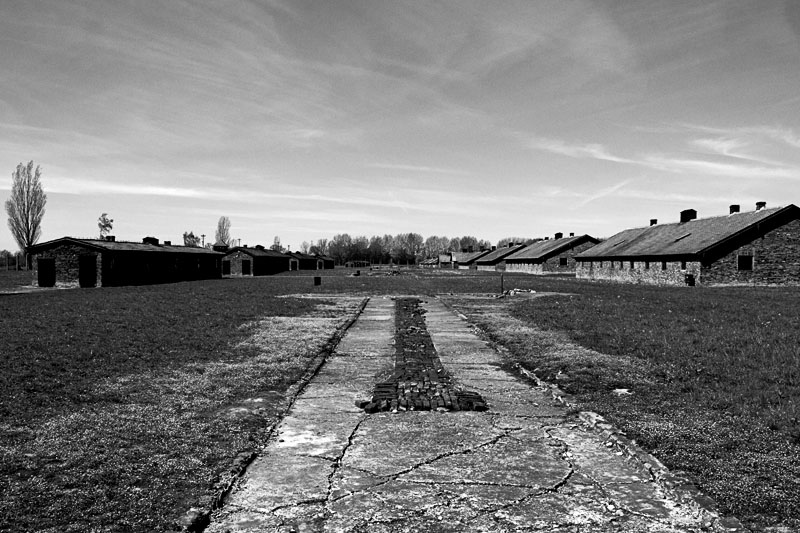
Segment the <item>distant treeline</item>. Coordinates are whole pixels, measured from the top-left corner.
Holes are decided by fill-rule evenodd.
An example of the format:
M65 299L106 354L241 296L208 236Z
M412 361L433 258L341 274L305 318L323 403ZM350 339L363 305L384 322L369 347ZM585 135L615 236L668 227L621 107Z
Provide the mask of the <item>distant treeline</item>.
M418 233L403 233L395 235L371 236L373 237L359 236L352 237L347 233L336 235L330 239L320 239L316 241L302 243L300 251L306 253L327 255L333 258L337 264L344 264L351 261L368 262L375 264L414 264L424 259L438 256L440 254L471 249L475 251L491 248L492 244L488 241L479 239L473 236L467 236L450 238L445 236L431 236L426 239ZM497 246L503 246L509 242L520 242L527 243L534 242L534 239L514 237L499 240Z

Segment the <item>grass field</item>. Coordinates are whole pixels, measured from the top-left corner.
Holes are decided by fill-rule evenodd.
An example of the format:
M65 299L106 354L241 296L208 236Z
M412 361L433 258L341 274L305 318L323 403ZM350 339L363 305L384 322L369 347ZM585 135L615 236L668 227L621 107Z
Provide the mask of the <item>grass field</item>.
M800 431L798 407L800 400L800 289L754 288L669 288L570 282L543 282L538 288L562 293L538 298L522 297L499 300L487 305L486 300L455 304L486 331L491 339L509 349L511 359L575 396L581 408L600 412L671 468L691 472L702 489L716 499L724 513L736 515L756 530L779 524L800 531Z
M560 278L504 275L504 287L559 293L546 297L468 298L470 294L499 293L499 274L410 270L396 277L362 269L358 278L346 271L324 272L321 286L314 287L309 273L294 273L264 278L207 281L156 286L81 290L52 290L0 296L0 481L4 489L0 505L0 531L171 531L179 529L187 508L206 505L238 456L259 449L283 407L286 389L301 376L326 342L355 310L360 298L329 298L330 294L453 294L451 300L494 341L507 347L511 358L573 393L581 408L601 412L671 467L690 471L725 510L758 527L778 523L793 527L800 525L798 401L800 289L750 289L662 288L586 283ZM277 297L302 292L314 298ZM631 395L614 394L620 388L630 389Z
M20 289L24 286L30 287L32 285L33 277L31 272L22 270L23 271L7 270L0 270L0 292Z

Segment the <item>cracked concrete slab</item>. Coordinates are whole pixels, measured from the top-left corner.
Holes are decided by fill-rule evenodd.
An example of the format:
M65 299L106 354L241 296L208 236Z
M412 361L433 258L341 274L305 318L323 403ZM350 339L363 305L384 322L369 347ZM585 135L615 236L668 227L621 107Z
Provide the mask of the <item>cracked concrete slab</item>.
M277 428L275 439L250 467L223 507L213 514L208 533L270 531L402 532L409 531L569 531L680 532L717 530L714 513L672 498L653 480L648 470L604 442L602 435L583 426L552 398L551 391L503 371L499 354L475 335L467 323L434 298L424 301L426 327L444 367L453 377L458 388L478 391L489 405L486 412L405 411L368 414L354 405L369 396L373 386L394 367L394 302L389 298L372 298L319 373L295 400L290 411Z

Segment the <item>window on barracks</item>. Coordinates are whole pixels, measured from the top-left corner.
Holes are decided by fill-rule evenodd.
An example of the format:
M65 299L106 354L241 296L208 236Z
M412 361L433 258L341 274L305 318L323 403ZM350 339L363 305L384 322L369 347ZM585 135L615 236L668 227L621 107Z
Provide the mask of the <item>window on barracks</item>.
M644 266L645 270L649 270L650 268L650 261L645 261Z
M661 269L663 270L667 270L667 263L666 261L662 261L662 264Z
M567 266L568 262L567 261L567 257L560 257L559 260L559 266L563 267Z
M681 270L686 270L687 266L687 265L686 261L681 261Z
M753 255L737 255L737 270L742 271L753 271Z
M635 267L635 263L632 259L629 263L630 268L632 271Z

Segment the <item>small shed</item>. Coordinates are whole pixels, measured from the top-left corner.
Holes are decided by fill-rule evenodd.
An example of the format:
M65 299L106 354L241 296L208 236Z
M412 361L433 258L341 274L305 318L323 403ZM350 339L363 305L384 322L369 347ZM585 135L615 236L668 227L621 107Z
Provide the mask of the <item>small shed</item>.
M322 269L326 270L335 268L335 262L334 258L327 255L318 254L314 257L322 261Z
M297 261L297 270L320 270L324 269L324 261L316 256L299 252L287 252L287 254Z
M138 285L165 283L204 279L217 279L221 277L222 253L204 248L171 245L169 241L160 244L157 238L145 237L142 243L117 241L112 235L104 239L82 239L66 237L31 246L27 252L33 256L39 286L50 287L60 284L77 284L82 287Z
M251 248L245 246L232 248L223 258L222 263L223 275L240 276L258 276L271 275L290 270L290 257L283 253L267 249L262 246Z
M739 205L731 205L729 215L698 219L696 211L689 209L682 211L679 223L658 224L656 219L651 219L650 226L624 230L577 256L576 277L585 279L669 285L800 285L800 208L794 205L767 209L765 202L757 202L755 211L741 212Z
M578 236L572 234L568 237L564 238L562 233L556 233L553 239L541 240L533 243L510 255L505 259L507 272L518 272L541 275L551 273L574 273L576 265L575 256L599 243L599 240L586 234Z
M506 267L505 259L512 254L522 249L525 245L521 243L509 243L507 246L499 248L495 247L488 253L476 259L474 263L477 270L484 271L504 271Z
M419 266L423 268L436 268L438 265L438 257L436 258L428 258L424 260L419 263Z

